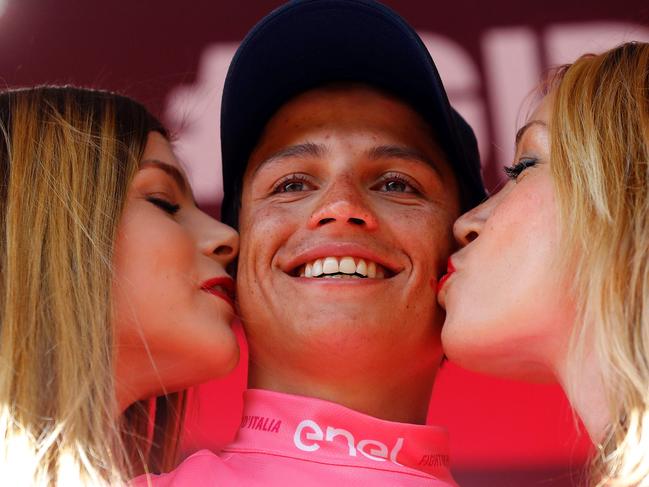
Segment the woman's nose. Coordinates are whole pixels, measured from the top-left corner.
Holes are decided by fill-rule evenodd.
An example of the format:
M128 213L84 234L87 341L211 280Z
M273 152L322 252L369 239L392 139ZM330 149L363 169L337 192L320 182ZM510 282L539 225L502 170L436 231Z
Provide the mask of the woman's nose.
M237 231L231 227L205 214L205 219L201 224L202 230L199 244L202 253L208 256L215 257L224 267L235 259L238 253L239 247L239 236Z
M482 231L485 223L489 217L493 209L495 201L495 197L491 197L486 201L469 211L460 216L453 225L453 233L456 240L462 247L466 246L478 237Z

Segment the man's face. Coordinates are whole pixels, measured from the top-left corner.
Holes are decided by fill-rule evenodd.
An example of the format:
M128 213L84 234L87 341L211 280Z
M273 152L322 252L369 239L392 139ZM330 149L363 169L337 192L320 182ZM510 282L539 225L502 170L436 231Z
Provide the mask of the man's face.
M298 367L326 374L336 368L342 358L349 368L350 359L363 363L380 360L380 367L393 368L396 359L413 364L402 368L427 367L441 357L439 337L443 317L435 299L436 282L446 269L446 259L453 247L451 226L459 214L459 198L455 177L425 122L408 105L368 87L354 86L321 88L302 94L283 106L271 119L252 154L244 178L240 223L241 245L238 274L238 292L241 312L247 331L253 365L273 367Z

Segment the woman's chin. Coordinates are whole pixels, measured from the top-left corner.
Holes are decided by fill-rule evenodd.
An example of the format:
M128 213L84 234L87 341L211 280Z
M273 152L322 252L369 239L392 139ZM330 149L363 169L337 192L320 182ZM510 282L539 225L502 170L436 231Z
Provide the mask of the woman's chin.
M446 357L455 364L467 370L500 378L538 383L556 383L556 378L550 367L537 357L524 355L524 349L510 341L499 342L491 341L466 327L459 330L448 319L442 330L442 344Z

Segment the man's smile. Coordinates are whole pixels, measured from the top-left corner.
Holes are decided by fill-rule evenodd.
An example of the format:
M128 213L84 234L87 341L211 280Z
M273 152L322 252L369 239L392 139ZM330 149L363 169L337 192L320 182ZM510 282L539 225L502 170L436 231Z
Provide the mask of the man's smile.
M347 256L342 257L328 256L329 257L315 259L298 268L298 273L299 277L314 278L355 278L384 279L386 276L386 269L372 261L368 261L362 258Z
M368 245L346 242L332 242L311 247L284 264L280 266L284 272L293 277L320 280L338 279L375 281L392 278L404 269L394 261L395 251L383 252L391 257L383 257L380 252L370 250Z

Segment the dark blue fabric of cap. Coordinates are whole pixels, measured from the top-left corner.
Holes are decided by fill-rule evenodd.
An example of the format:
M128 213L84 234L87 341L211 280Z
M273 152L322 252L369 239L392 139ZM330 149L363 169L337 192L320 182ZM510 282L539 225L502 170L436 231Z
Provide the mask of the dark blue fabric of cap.
M242 179L249 157L270 118L285 103L300 93L326 83L342 81L360 82L388 91L410 105L431 125L457 176L464 210L473 207L486 197L481 177L479 156L475 137L470 127L450 105L436 68L426 48L417 34L398 14L380 3L366 0L299 0L285 4L262 19L247 35L234 56L226 78L221 109L221 134L224 194L222 220L237 228Z

